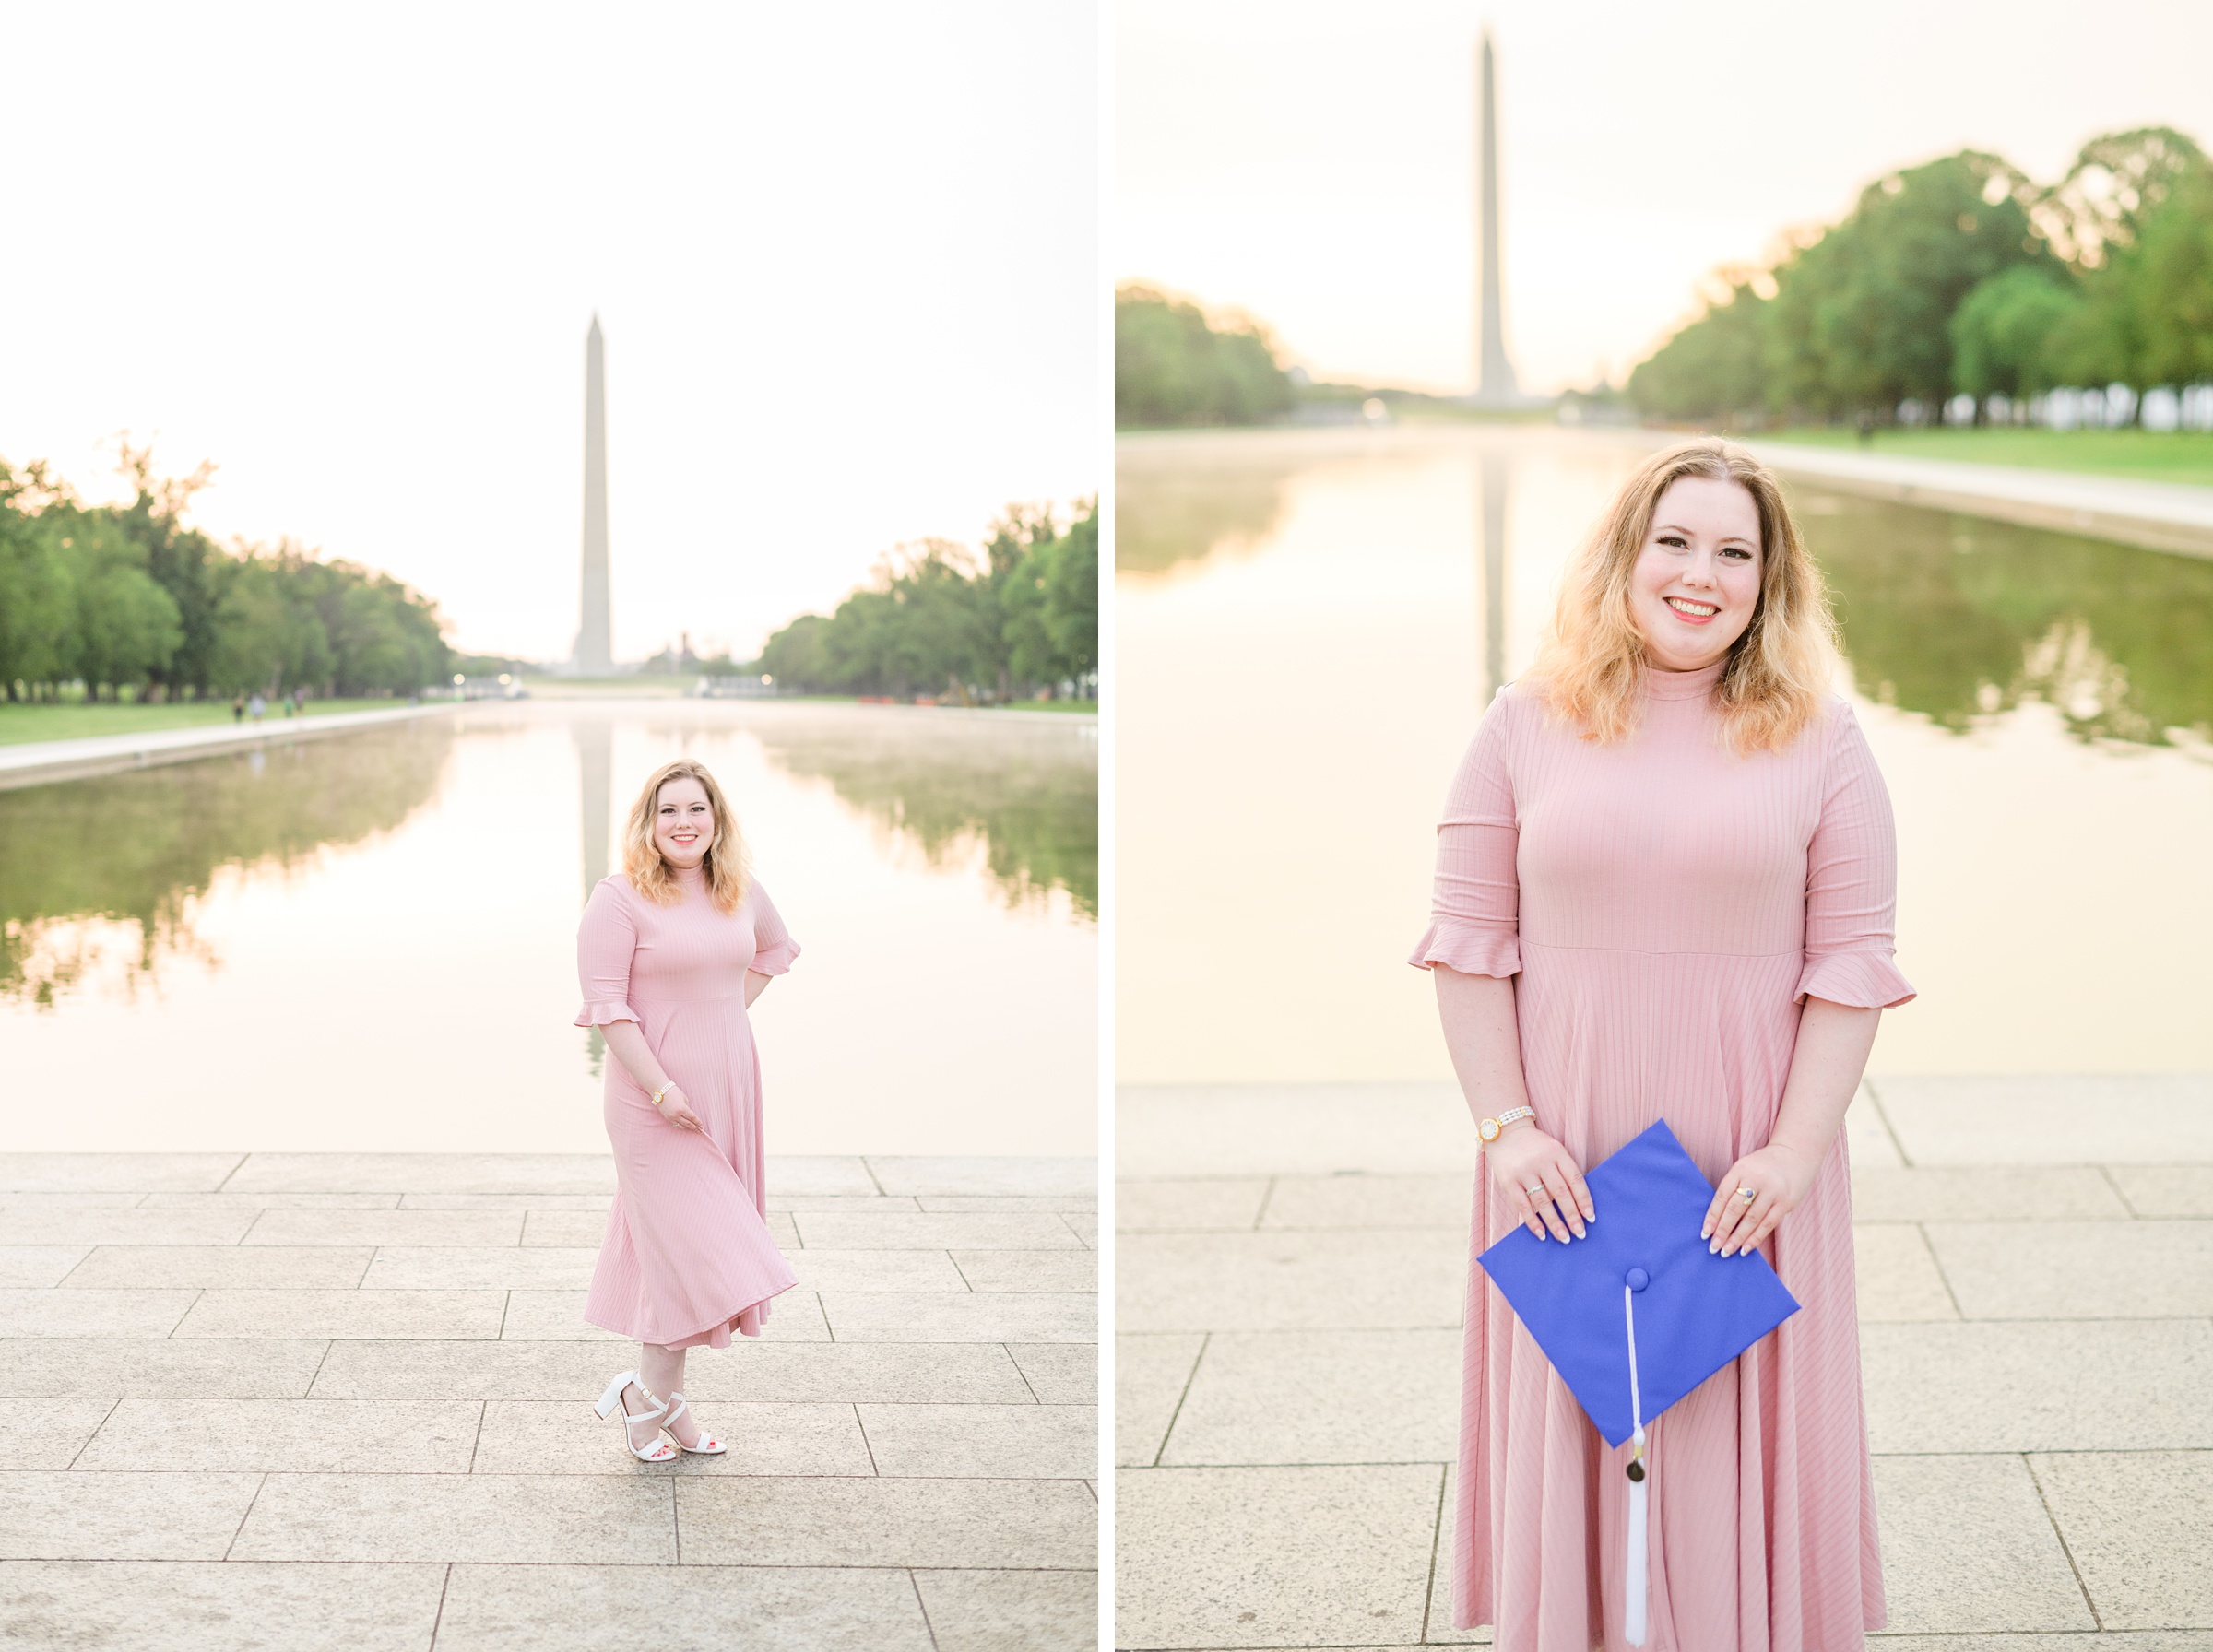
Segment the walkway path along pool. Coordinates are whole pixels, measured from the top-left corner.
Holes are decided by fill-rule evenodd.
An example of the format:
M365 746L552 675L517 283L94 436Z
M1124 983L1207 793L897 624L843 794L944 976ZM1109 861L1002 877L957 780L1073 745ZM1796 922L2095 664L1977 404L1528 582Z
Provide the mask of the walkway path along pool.
M638 1465L589 1404L636 1350L582 1324L580 1310L613 1184L610 1162L591 1155L0 1153L0 1646L467 1652L479 1648L867 1648L869 1652L1056 1652L1095 1644L1095 1170L1090 1159L771 1158L771 1224L800 1275L761 1340L692 1354L686 1388L698 1414L732 1445L728 1456Z

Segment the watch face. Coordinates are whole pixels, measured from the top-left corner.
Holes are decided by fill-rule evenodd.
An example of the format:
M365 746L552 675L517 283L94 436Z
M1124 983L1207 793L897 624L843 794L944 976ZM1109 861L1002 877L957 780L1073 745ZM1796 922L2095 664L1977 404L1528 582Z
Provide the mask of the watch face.
M1496 1119L1486 1118L1479 1122L1478 1130L1480 1139L1486 1143L1497 1139L1501 1127Z

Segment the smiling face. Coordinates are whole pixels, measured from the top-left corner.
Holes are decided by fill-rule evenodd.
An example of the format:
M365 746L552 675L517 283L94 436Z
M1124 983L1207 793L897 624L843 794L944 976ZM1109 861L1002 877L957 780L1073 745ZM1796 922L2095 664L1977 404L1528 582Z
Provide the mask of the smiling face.
M714 844L716 832L713 808L704 786L690 775L680 775L665 783L658 790L654 832L654 844L670 867L680 870L697 867Z
M1725 656L1750 624L1761 592L1762 552L1757 508L1750 490L1734 481L1689 476L1677 478L1661 495L1630 578L1630 613L1644 641L1648 664L1666 670L1696 670L1713 664Z

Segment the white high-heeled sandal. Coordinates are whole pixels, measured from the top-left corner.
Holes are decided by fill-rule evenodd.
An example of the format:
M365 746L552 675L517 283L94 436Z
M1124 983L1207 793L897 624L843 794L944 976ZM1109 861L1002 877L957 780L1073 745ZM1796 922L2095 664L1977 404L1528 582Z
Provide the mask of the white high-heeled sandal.
M622 1415L625 1423L624 1445L637 1460L651 1463L661 1463L674 1460L678 1454L657 1431L649 1449L642 1450L630 1441L629 1424L638 1421L662 1420L664 1427L669 1410L669 1401L657 1401L633 1369L617 1375L594 1409L602 1421L616 1413ZM634 1382L646 1400L653 1403L654 1409L632 1414L622 1403L623 1390Z
M669 1437L684 1452L699 1455L720 1455L727 1451L726 1445L703 1433L698 1445L685 1446L680 1438L674 1434L671 1425L677 1417L684 1413L687 1408L685 1398L680 1391L672 1391L668 1401L673 1408L663 1421L662 1426L669 1431Z

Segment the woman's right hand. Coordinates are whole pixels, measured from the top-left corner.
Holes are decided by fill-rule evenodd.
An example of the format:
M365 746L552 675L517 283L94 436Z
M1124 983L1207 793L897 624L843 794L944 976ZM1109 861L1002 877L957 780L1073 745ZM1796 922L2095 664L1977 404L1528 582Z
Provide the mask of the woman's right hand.
M702 1123L690 1107L680 1087L671 1083L661 1094L656 1104L660 1115L669 1123L680 1129L696 1131L703 1128Z
M1563 1144L1531 1123L1512 1124L1483 1150L1498 1195L1540 1241L1549 1236L1564 1241L1585 1236L1585 1224L1594 1219L1594 1207L1579 1166Z

